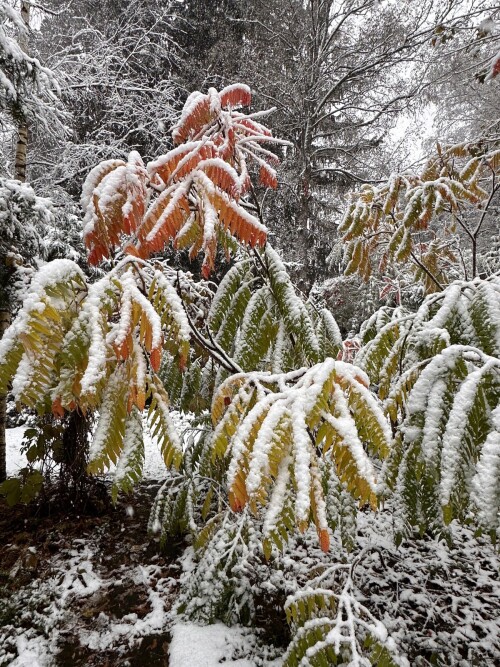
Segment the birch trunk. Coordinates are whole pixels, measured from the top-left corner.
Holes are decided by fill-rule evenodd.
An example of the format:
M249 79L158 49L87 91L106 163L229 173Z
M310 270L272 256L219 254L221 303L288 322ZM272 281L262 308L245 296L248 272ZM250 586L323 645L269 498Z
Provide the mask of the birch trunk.
M26 180L27 152L28 138L28 125L23 114L18 123L18 137L16 145L15 162L15 171L14 178L23 182L27 181ZM30 10L30 5L23 1L21 8L21 18L29 30ZM26 31L26 35L21 36L18 43L26 54L28 51L28 34Z

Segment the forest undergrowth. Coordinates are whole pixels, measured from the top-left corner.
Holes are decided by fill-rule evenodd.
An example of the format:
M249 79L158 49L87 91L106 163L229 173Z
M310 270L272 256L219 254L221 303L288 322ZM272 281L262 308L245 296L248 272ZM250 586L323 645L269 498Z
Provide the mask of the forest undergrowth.
M55 665L67 666L102 665L168 665L169 634L165 619L175 595L180 568L176 562L181 544L170 544L168 551L160 551L157 539L148 534L146 527L151 503L159 484L149 481L137 488L132 496L123 498L117 505L103 504L99 510L79 516L55 509L49 515L31 507L8 508L3 500L0 506L0 528L5 539L0 548L0 615L1 637L0 664L36 665L48 660Z
M43 664L43 660L60 667L164 666L183 667L187 662L168 663L173 627L183 623L173 610L181 576L192 568L190 547L181 539L160 547L159 538L146 530L151 504L160 483L146 480L115 505L103 505L98 513L76 516L59 511L44 515L30 507L8 508L3 500L0 505L0 530L5 537L0 549L0 666ZM488 539L477 539L467 527L453 527L454 545L451 549L431 539L408 541L395 548L392 538L391 513L359 513L353 553L348 554L336 540L332 547L338 564L360 557L354 575L357 598L387 627L399 650L406 655L410 665L494 665L500 660L500 639L498 555ZM255 579L257 611L253 628L240 629L242 637L227 627L226 664L281 665L280 657L291 638L283 607L286 598L331 567L333 560L318 549L314 532L293 538L283 553L279 567ZM207 664L220 664L215 656ZM196 628L189 628L196 642Z

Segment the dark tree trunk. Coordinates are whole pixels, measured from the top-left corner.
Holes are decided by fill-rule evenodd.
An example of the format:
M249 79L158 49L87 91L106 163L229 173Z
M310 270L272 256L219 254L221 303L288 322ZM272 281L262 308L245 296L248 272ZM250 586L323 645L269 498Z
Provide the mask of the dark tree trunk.
M89 427L87 418L79 411L75 409L69 416L62 440L63 452L62 451L61 482L64 488L71 489L75 503L85 503L89 478L87 472L88 454L89 440L88 442Z
M0 482L5 481L6 477L6 419L7 395L0 395ZM8 327L10 322L10 314L9 310L4 308L5 309L0 309L0 339L2 338L4 333Z

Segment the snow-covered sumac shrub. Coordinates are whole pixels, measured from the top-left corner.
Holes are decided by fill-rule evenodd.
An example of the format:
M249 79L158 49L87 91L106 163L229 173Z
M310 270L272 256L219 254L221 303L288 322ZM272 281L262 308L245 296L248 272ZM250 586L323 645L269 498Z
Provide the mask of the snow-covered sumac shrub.
M182 444L169 413L170 377L175 379L183 395L204 394L212 413L212 432L207 442L214 465L208 476L222 471L221 483L235 512L247 506L255 514L268 505L264 528L266 556L282 544L286 534L296 526L303 530L313 521L323 550L327 551L335 521L331 520L326 500L331 486L343 487L362 503L376 507L377 468L390 451L391 434L378 402L368 389L369 379L350 364L335 361L343 343L333 315L299 298L277 253L266 242L266 230L248 194L252 187L248 165L256 165L262 184L275 187L277 156L265 146L279 143L259 121L261 113L245 115L238 109L251 101L249 88L239 85L189 96L173 135L178 147L146 165L135 151L127 161L111 160L94 167L83 187L84 235L91 264L101 263L106 272L101 279L91 283L75 263L64 259L45 265L36 276L21 311L0 346L0 391L11 382L15 399L42 413L91 412L99 415L90 450L89 472L97 473L116 463L114 495L140 478L144 457L144 422L159 442L166 465L182 466ZM218 242L229 252L237 239L246 257L232 267L222 282L205 318L196 311L197 287L192 278L172 268L160 255L170 241L175 248L189 248L192 258L202 251L205 278L213 270ZM164 384L159 373L162 362L168 366Z
M397 432L395 443L381 473L380 491L386 496L394 495L400 536L407 536L414 530L422 533L429 529L442 537L448 534L447 526L453 518L473 522L495 536L499 529L500 483L499 411L500 399L500 282L498 276L468 282L456 281L442 292L428 296L416 313L395 309L382 309L361 328L365 345L355 360L369 375Z
M178 147L145 166L139 154L132 152L127 162L113 159L97 166L89 175L83 187L84 235L91 265L101 263L106 275L95 282L89 281L76 263L62 259L43 266L32 282L19 315L5 335L0 345L0 393L11 385L15 399L43 414L51 411L57 418L69 411L98 412L99 418L92 442L89 472L100 472L115 462L115 492L127 488L140 477L144 455L142 413L146 411L150 427L159 442L167 465L179 465L182 455L181 444L169 416L168 390L157 375L163 358L173 359L182 372L187 366L193 327L179 290L189 281L159 258L149 259L171 241L176 248L189 248L191 258L203 251L203 272L207 277L213 268L219 242L229 253L236 239L249 247L264 246L267 232L246 196L251 186L247 163L256 163L263 184L277 186L273 165L279 158L261 144L279 143L258 120L237 110L251 101L250 90L244 85L190 95L173 135Z
M480 254L487 244L493 226L494 230L495 202L499 192L500 152L497 139L443 147L437 145L436 154L430 156L421 171L392 174L387 182L380 185L365 184L351 196L351 202L339 227L344 247L345 274L357 274L367 280L373 272L383 275L396 264L411 269L415 280L421 284L427 294L441 290L453 280L460 277L477 276L481 262Z
M361 504L377 505L379 495L396 494L403 526L444 531L443 525L455 516L465 520L475 509L483 526L496 531L498 498L496 445L498 288L496 279L454 284L427 299L415 316L402 312L392 320L387 308L363 328L364 346L353 365L341 360L343 345L338 327L330 311L304 300L295 289L277 253L266 242L266 230L253 199L250 164L257 167L262 184L275 187L277 156L266 146L279 143L259 120L262 113L245 114L239 109L252 101L249 88L240 85L190 95L173 133L177 148L145 165L138 154L100 164L89 175L83 189L84 235L91 263L100 263L106 274L92 283L74 262L62 259L45 265L34 278L22 310L0 344L0 393L10 385L17 401L43 413L60 416L73 411L99 414L90 452L89 472L97 473L116 463L114 495L140 479L144 457L143 425L147 424L160 446L167 466L176 466L183 476L183 445L170 416L170 392L176 405L202 412L210 406L212 422L202 459L191 461L190 481L197 476L202 461L212 460L203 477L214 477L234 512L247 508L262 520L266 556L282 546L291 530L315 524L322 548L327 550L338 518L331 499L347 492ZM203 252L203 274L208 277L214 267L217 245L233 253L238 241L240 258L226 274L207 308L207 287L169 264L160 254L167 244L188 249L191 258ZM480 198L484 161L473 158L461 172L439 177L439 188ZM192 484L179 511L191 511L193 502L205 502L205 517L213 513L216 494ZM487 162L494 171L498 153L489 151ZM464 190L449 183L461 181Z

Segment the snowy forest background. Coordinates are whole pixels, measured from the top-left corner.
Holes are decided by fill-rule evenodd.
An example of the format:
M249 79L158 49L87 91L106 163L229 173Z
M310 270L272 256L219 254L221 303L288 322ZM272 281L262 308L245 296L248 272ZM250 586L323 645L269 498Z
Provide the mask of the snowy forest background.
M500 521L500 233L500 4L487 0L0 0L0 393L0 523L6 539L0 550L0 665L404 665L494 665L500 661L500 588L496 542Z

